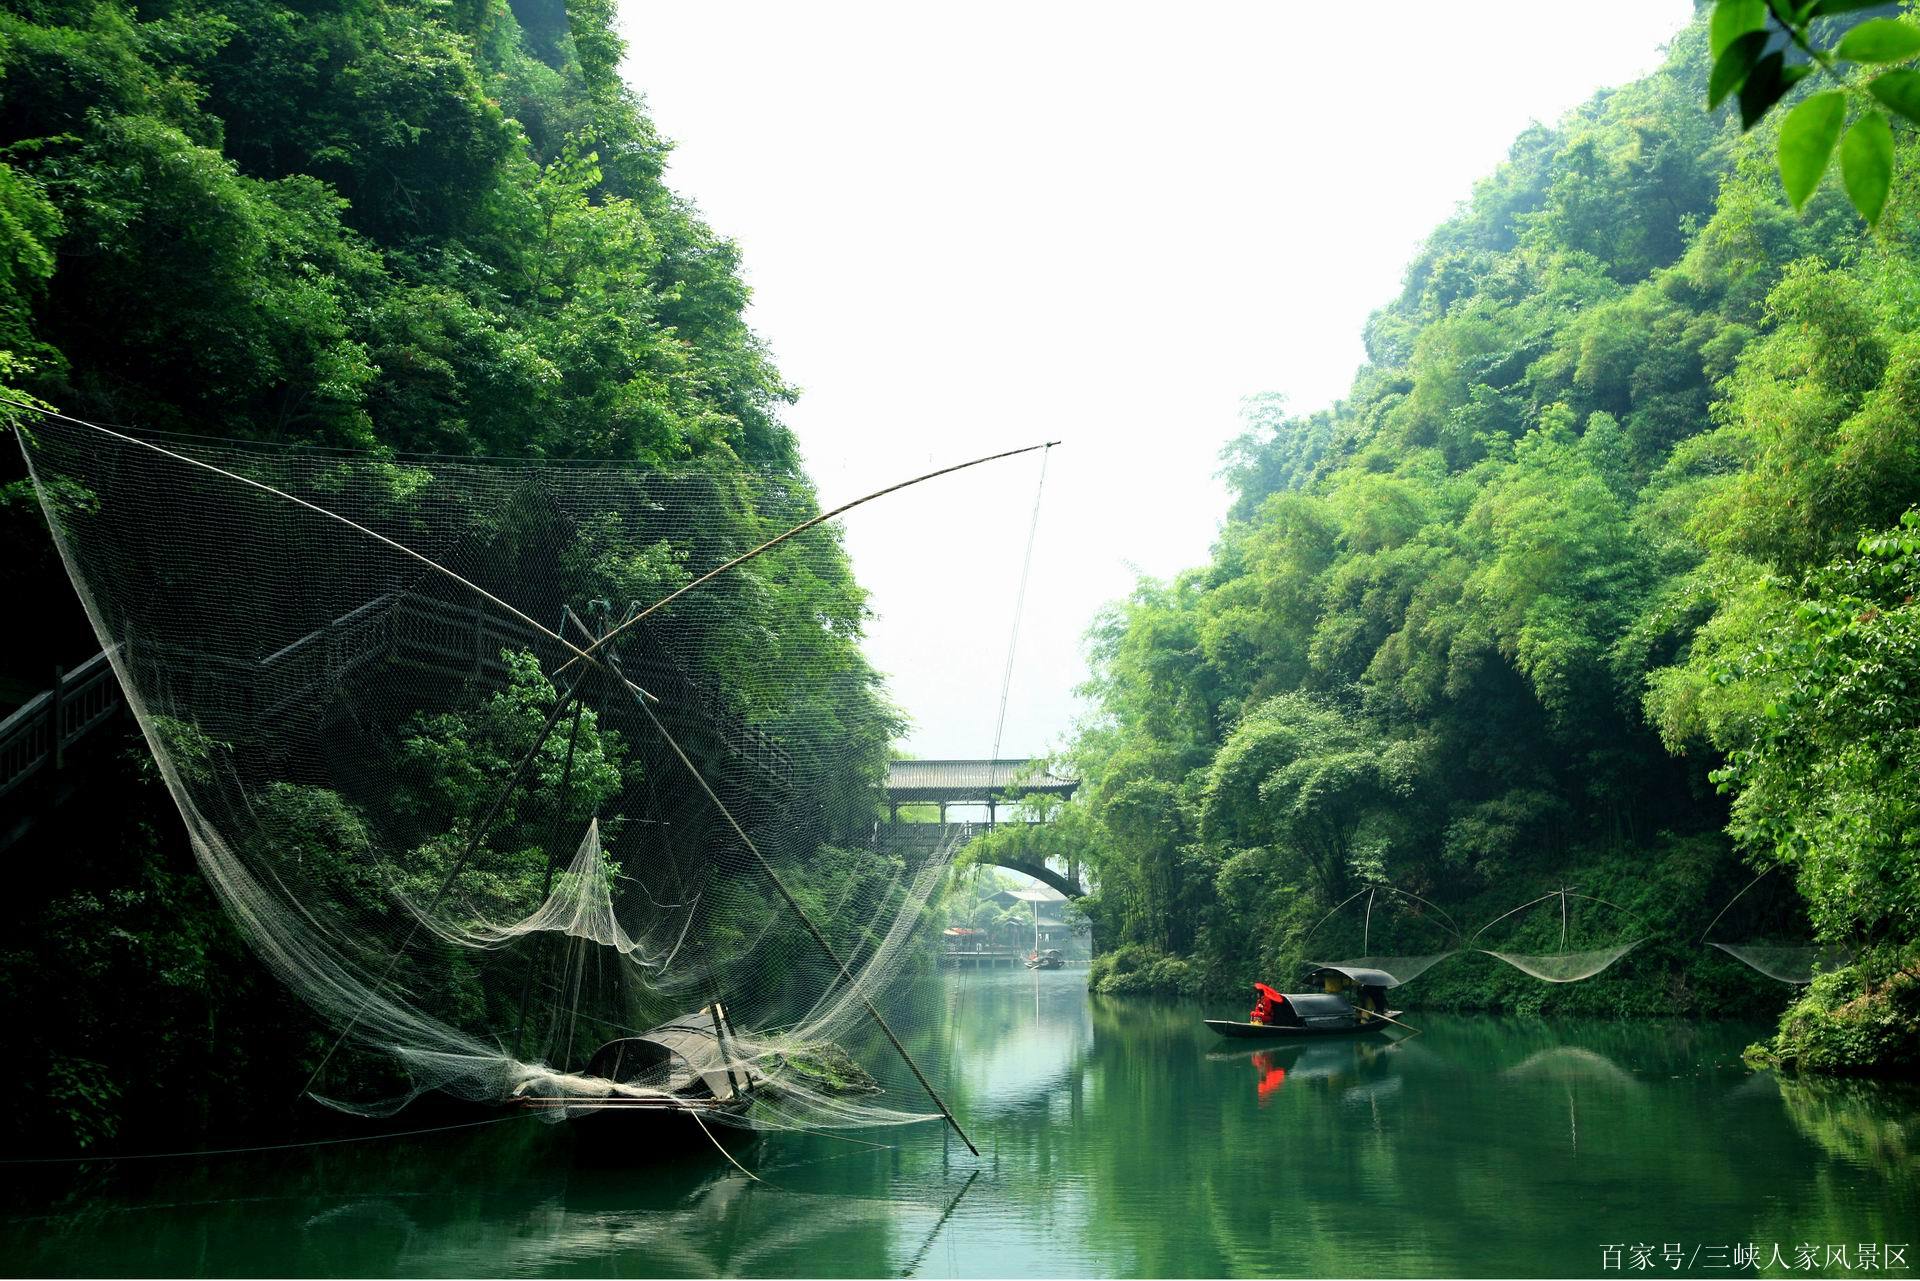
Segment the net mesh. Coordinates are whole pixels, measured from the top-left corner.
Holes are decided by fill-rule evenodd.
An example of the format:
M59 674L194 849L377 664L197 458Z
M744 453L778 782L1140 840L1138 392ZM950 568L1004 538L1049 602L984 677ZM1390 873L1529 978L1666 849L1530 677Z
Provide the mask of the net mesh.
M1777 981L1795 985L1807 984L1820 975L1843 967L1853 960L1850 950L1834 946L1802 945L1736 944L1713 941L1712 945Z
M1793 892L1791 876L1774 876L1782 867L1776 863L1760 872L1729 899L1709 924L1701 939L1770 978L1793 985L1806 985L1820 975L1851 963L1854 954L1843 946L1807 942L1810 929L1804 900ZM1724 925L1724 932L1744 936L1743 943L1720 942L1710 937Z
M1644 940L1636 939L1625 944L1608 948L1581 950L1549 954L1532 954L1484 949L1480 950L1538 979L1553 983L1576 982L1595 976L1629 953Z
M1314 966L1379 970L1391 976L1393 988L1410 982L1459 951L1461 940L1457 926L1443 908L1420 896L1384 883L1365 886L1335 905L1307 931L1307 941L1319 936L1314 955L1345 952L1349 959L1309 962ZM1384 953L1374 949L1384 941L1394 946Z
M477 1100L547 1102L558 1117L599 1100L663 1103L700 1096L718 1121L759 1127L855 1125L930 1119L934 1109L878 1026L928 897L951 860L950 842L923 842L918 857L875 846L876 792L899 721L858 648L867 606L829 522L642 617L581 662L576 653L698 576L816 514L812 492L791 474L382 458L171 439L142 441L61 420L20 433L58 547L182 817L204 875L266 963L364 1054L336 1055L319 1087L342 1107L388 1111L429 1089ZM672 1053L643 1071L607 1068L599 1047L658 1030Z
M1456 951L1449 950L1430 954L1404 956L1396 955L1371 955L1342 960L1312 962L1312 965L1382 970L1393 978L1395 987L1410 982L1438 963L1456 954Z

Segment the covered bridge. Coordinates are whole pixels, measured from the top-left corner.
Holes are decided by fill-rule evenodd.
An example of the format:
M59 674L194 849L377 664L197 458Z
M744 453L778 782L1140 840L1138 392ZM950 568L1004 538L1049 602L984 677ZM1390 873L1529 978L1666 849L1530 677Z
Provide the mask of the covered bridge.
M1079 781L1055 775L1035 759L896 760L890 764L886 787L890 821L897 821L900 805L933 803L939 807L940 821L945 823L947 806L986 806L988 828L996 824L998 804L1010 796L1045 795L1067 800L1079 786Z
M991 830L999 821L1000 804L1028 796L1043 796L1067 801L1078 787L1080 781L1055 774L1036 758L1014 759L898 760L890 764L886 787L889 821L885 826L887 840L898 848L911 848L928 842L914 840L916 833L926 833L928 838L950 839L948 807L985 808L985 823L969 818L959 820L980 831ZM999 864L1037 879L1067 898L1083 895L1077 856L1064 871L1036 863L1003 861ZM937 823L900 822L901 806L936 805L939 817Z

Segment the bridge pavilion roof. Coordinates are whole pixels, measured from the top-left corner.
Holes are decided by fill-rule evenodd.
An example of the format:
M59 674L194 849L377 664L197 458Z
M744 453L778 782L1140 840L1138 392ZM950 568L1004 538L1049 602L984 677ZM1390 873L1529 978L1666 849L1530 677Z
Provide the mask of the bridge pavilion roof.
M1031 759L897 760L890 764L886 788L890 802L942 802L950 804L984 803L990 799L1003 799L1010 793L1048 794L1068 798L1079 785L1078 780L1055 775Z

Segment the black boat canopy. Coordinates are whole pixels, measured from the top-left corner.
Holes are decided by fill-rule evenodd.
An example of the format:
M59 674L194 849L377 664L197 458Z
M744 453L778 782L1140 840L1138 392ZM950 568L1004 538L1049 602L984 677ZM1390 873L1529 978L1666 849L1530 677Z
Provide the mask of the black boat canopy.
M1326 1020L1352 1021L1354 1006L1343 997L1336 994L1320 993L1292 994L1285 994L1286 1008L1290 1008L1303 1024Z
M1309 982L1319 982L1329 973L1341 975L1356 984L1365 987L1378 987L1388 989L1398 986L1400 981L1388 972L1378 969L1329 965L1321 965L1309 971L1306 977Z

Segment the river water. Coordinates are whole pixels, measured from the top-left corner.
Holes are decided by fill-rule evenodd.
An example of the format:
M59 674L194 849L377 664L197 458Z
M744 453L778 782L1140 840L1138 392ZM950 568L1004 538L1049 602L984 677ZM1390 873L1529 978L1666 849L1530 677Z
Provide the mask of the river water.
M442 1134L241 1156L45 1171L0 1221L0 1264L8 1274L744 1276L1356 1275L1753 1275L1736 1250L1758 1249L1760 1275L1897 1276L1920 1272L1920 1125L1915 1096L1899 1085L1797 1085L1743 1069L1737 1053L1763 1029L1733 1024L1569 1023L1410 1013L1424 1033L1404 1043L1333 1041L1287 1051L1244 1049L1206 1033L1199 1004L1088 998L1082 971L959 974L926 981L922 1045L983 1152L977 1161L935 1128L759 1139L738 1153L763 1182L744 1180L716 1156L631 1170L578 1163L566 1129L520 1118ZM1889 1268L1887 1246L1906 1246L1904 1263Z

